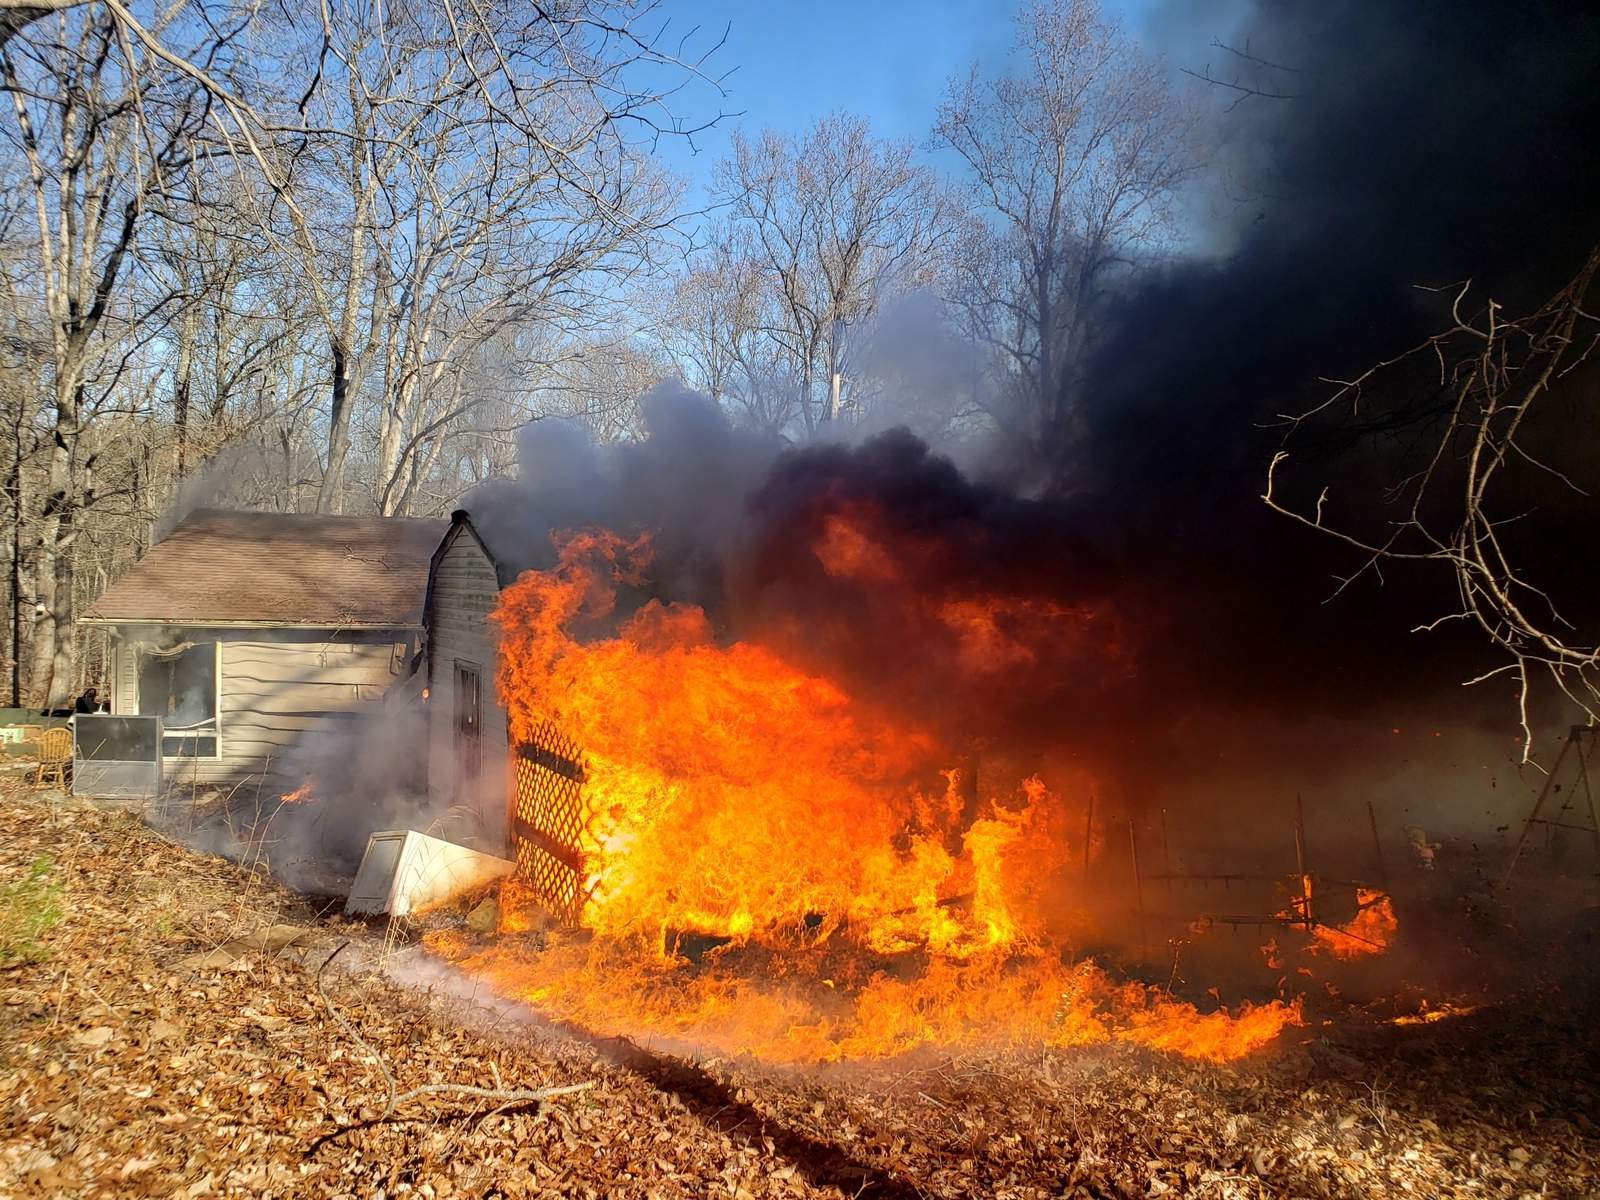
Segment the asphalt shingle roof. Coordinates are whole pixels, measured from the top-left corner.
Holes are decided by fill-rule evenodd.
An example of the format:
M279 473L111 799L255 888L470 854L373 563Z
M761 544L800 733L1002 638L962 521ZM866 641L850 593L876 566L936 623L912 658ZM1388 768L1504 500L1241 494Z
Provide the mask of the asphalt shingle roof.
M137 623L231 623L323 627L420 625L431 555L449 526L440 520L263 513L201 509L189 515L90 607L89 620Z

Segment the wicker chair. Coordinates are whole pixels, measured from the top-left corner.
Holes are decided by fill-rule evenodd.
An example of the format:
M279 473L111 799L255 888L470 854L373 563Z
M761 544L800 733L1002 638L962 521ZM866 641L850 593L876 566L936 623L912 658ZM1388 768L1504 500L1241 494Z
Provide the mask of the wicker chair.
M36 791L53 785L65 789L67 782L67 773L72 753L72 733L70 729L57 727L45 730L39 736L36 743L38 761L33 782Z

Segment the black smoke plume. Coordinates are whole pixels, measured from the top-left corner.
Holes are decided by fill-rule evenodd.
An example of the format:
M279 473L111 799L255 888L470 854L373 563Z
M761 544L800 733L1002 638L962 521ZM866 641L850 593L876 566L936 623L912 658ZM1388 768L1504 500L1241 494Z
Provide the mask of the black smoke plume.
M1260 500L1267 462L1285 434L1278 417L1326 397L1326 378L1347 377L1435 332L1449 316L1441 295L1416 289L1472 278L1478 295L1529 308L1565 281L1600 234L1593 201L1600 192L1600 17L1581 6L1547 3L1360 3L1185 6L1186 27L1291 69L1284 99L1249 98L1219 117L1226 140L1212 168L1219 208L1198 251L1130 274L1110 303L1079 402L1085 433L1048 496L1020 500L999 484L975 484L906 433L796 449L738 431L699 397L665 388L648 398L642 444L595 448L577 431L542 421L524 434L521 479L484 488L467 503L493 550L517 566L550 566L550 532L585 524L656 532L655 598L701 603L723 627L773 640L809 664L861 681L868 692L949 725L966 721L977 737L1046 738L1117 764L1128 805L1181 805L1188 813L1260 811L1264 796L1285 803L1304 780L1313 801L1378 799L1392 822L1495 814L1514 744L1514 708L1504 689L1461 690L1489 653L1460 623L1428 637L1408 632L1453 607L1453 580L1434 571L1385 570L1330 599L1336 580L1360 564L1349 552L1271 513ZM1096 611L1132 655L1133 670L1085 646L1037 646L1029 671L953 688L952 648L927 631L910 638L905 596L852 586L819 569L815 541L829 514L865 512L901 557L902 585L933 599L977 586ZM1393 419L1376 439L1336 428L1295 448L1325 466L1351 503L1380 502L1387 471L1425 439L1403 392L1370 400ZM1200 85L1200 101L1227 108L1236 94ZM1563 537L1594 522L1582 508L1566 513ZM1221 57L1199 38L1174 58Z
M1216 64L1212 76L1291 96L1272 100L1214 87L1211 99L1232 107L1221 119L1228 147L1216 167L1238 206L1215 235L1227 252L1144 273L1116 299L1084 391L1088 433L1063 485L1089 495L1118 545L1161 568L1175 621L1208 634L1188 642L1178 694L1217 694L1276 705L1287 694L1309 712L1446 692L1468 674L1481 647L1460 629L1423 639L1407 630L1453 609L1453 581L1423 572L1389 570L1323 604L1359 560L1269 512L1260 499L1267 462L1286 434L1278 415L1304 411L1333 391L1325 379L1347 379L1447 325L1450 295L1417 290L1472 279L1478 300L1492 296L1514 313L1534 307L1575 272L1600 233L1597 217L1600 15L1588 6L1553 3L1262 3L1186 10L1187 28L1291 71L1258 68L1220 48L1172 46L1175 58ZM1385 429L1352 448L1337 427L1290 443L1300 459L1320 460L1337 505L1380 507L1385 479L1436 431L1404 418L1418 390L1370 394L1365 427Z

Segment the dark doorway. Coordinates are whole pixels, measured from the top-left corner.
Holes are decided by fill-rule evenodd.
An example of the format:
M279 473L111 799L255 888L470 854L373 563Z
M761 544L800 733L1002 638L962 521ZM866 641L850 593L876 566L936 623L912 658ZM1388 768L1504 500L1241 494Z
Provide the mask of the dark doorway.
M475 798L478 777L481 767L481 691L480 668L475 664L455 660L454 721L457 771L455 795L458 803L469 802Z

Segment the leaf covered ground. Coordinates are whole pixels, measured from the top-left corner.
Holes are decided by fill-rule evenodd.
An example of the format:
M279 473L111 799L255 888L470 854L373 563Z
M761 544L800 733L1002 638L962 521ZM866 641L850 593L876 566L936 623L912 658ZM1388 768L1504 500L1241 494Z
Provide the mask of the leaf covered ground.
M548 1027L511 1009L392 979L408 955L385 943L385 930L322 913L257 872L172 844L126 813L13 789L0 798L0 925L17 950L0 947L0 1196L702 1197L1413 1196L1593 1197L1600 1177L1600 1036L1580 996L1562 991L1423 1026L1301 1030L1256 1061L1204 1067L1124 1047L1084 1052L1007 1052L798 1073L728 1059L693 1062L626 1041ZM587 1083L593 1088L539 1105L461 1094L426 1094L401 1103L387 1119L385 1065L400 1091L447 1082L500 1091ZM351 943L320 979L317 967L344 941Z

